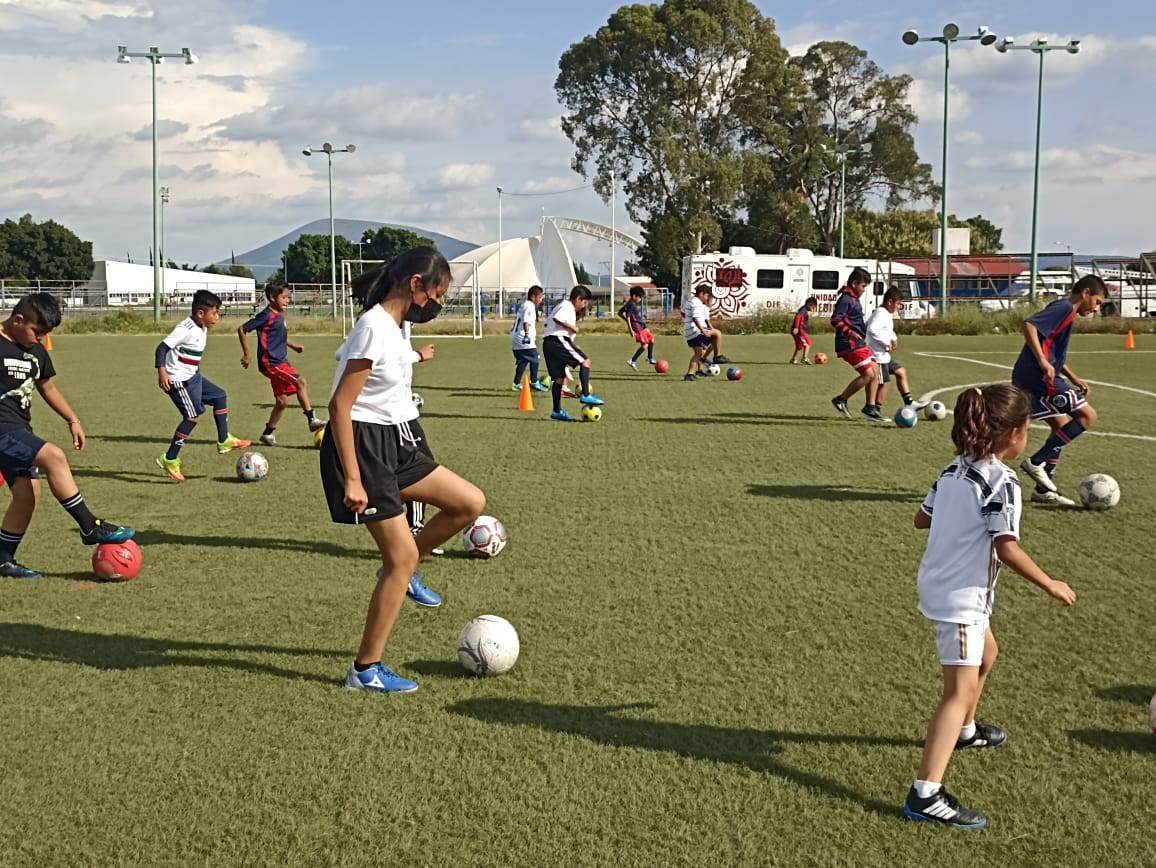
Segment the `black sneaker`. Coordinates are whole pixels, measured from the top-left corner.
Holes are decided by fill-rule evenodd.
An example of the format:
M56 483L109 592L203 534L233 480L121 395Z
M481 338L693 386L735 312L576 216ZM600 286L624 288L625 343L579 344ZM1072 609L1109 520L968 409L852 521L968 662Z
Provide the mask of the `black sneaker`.
M28 579L38 579L44 576L43 572L37 571L26 567L14 561L8 561L0 564L0 577Z
M106 543L116 543L123 542L132 538L134 534L134 529L129 527L122 527L98 518L93 528L89 531L80 533L84 545L94 545Z
M834 408L848 419L853 419L852 415L849 410L845 399L840 396L836 396L830 400Z
M965 740L961 739L957 740L956 749L971 748L993 748L1003 746L1008 740L1008 734L1001 727L976 721L975 723L976 731L972 738Z
M941 786L937 792L925 799L919 798L913 786L909 792L904 807L904 814L908 819L925 822L938 822L952 827L973 829L986 827L987 821L984 816L961 806L958 801Z
M862 415L872 421L886 423L890 421L880 413L879 409L873 406L866 406L861 410Z
M727 357L722 355L714 356L713 363L722 365L723 364L730 364L731 360Z

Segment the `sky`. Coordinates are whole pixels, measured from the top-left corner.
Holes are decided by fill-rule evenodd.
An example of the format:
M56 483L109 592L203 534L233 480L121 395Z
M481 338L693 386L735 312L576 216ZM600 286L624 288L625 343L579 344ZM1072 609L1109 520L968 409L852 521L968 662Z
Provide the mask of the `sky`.
M309 221L329 216L325 156L305 157L302 148L355 143L357 151L332 158L335 216L413 225L481 244L498 240L500 197L503 237L534 234L543 214L612 223L611 209L570 166L573 148L563 134L553 86L562 52L604 24L621 3L437 0L421 3L327 4L289 0L0 0L0 134L7 156L0 164L0 218L55 219L94 244L94 257L147 261L152 239L151 91L149 62L115 63L117 46L175 53L188 46L200 60L195 66L172 60L158 67L159 182L172 191L164 212L165 257L201 265L252 249ZM1097 4L1067 0L1023 0L1019 3L816 0L809 4L755 1L793 54L824 38L852 41L886 72L912 75L918 152L940 178L943 134L943 47L931 42L906 47L899 37L909 27L931 36L952 20L967 34L983 24L1023 45L1042 35L1055 42L1081 39L1082 53L1050 52L1045 60L1038 250L1129 255L1156 248L1151 202L1156 201L1156 116L1149 110L1156 77L1156 8L1147 0L1118 0ZM1005 250L1024 253L1030 246L1038 59L1027 51L1002 54L971 41L952 47L949 131L949 210L962 217L982 214L1004 229ZM594 274L608 269L609 246L569 233L575 255ZM613 220L619 229L637 234L620 199Z

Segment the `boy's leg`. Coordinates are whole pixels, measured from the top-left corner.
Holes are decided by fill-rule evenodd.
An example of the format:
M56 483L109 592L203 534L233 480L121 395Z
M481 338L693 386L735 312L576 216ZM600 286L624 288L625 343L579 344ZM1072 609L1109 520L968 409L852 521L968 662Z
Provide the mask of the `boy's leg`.
M1085 403L1073 412L1071 416L1058 416L1045 419L1051 429L1052 433L1039 450L1029 458L1028 462L1035 467L1042 467L1049 481L1054 477L1063 448L1065 446L1093 425L1097 419L1097 413L1091 405ZM1039 494L1056 489L1054 483L1050 490L1032 474L1037 484L1035 491Z
M553 413L561 413L562 409L562 392L565 382L563 378L552 379L551 389L553 406Z
M515 358L516 362L513 383L514 387L520 388L522 379L527 369L529 364L528 360L522 352L515 352Z
M654 364L658 361L654 358L653 349L654 344L652 340L647 342L646 347L647 359L649 363Z
M581 396L588 396L590 393L590 367L588 359L584 359L579 366L579 376L581 388Z
M234 437L229 433L227 399L225 391L204 377L202 383L202 399L204 404L214 408L214 421L216 425L218 453L223 453L237 448L243 448L250 445L250 441Z
M10 480L11 502L0 523L0 576L20 578L39 578L44 576L42 572L28 568L16 563L17 550L30 523L39 499L39 480L27 477L17 477Z
M276 394L274 397L274 406L272 410L264 432L265 436L272 434L280 422L287 407L288 401L288 396L283 394Z
M632 357L631 360L632 363L636 363L637 361L648 348L648 346L640 343L638 347Z
M171 462L178 460L181 449L195 428L200 417L184 418L176 428L168 449L164 456L164 460Z
M316 424L315 412L308 394L308 388L306 379L298 374L296 380L296 396L300 407L306 418L310 430L315 430L322 426Z
M443 466L439 466L425 477L401 491L403 499L420 501L437 507L439 511L430 520L416 538L420 560L426 557L436 548L475 521L485 507L486 499L484 493L474 485Z
M35 456L35 465L44 475L53 494L78 525L84 544L95 544L105 542L118 542L131 539L134 531L130 528L123 528L96 518L87 506L76 484L66 457L62 450L53 444L45 443Z

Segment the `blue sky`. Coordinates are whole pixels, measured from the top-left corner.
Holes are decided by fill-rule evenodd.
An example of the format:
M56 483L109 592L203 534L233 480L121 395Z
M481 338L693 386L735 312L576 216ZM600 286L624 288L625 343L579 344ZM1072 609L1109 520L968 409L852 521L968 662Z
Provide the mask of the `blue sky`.
M610 222L610 211L569 167L572 147L561 134L553 85L561 52L605 22L617 3L461 2L331 4L237 0L0 0L0 132L9 152L0 167L0 216L58 220L94 242L97 257L146 257L151 241L150 91L148 63L115 64L115 48L177 50L187 45L201 58L199 65L166 64L159 69L160 182L173 190L165 215L165 253L179 261L204 262L253 248L328 211L325 161L300 154L305 145L356 143L358 153L334 158L336 216L407 223L481 243L497 240L497 185L503 186L503 235L533 234L542 213ZM943 52L937 44L903 45L899 35L909 26L931 35L953 20L967 33L982 24L1025 43L1035 36L1082 39L1081 55L1049 54L1045 80L1040 250L1128 254L1156 248L1149 207L1156 193L1156 121L1147 109L1156 79L1156 11L1134 0L1104 4L1027 0L1013 8L981 0L956 4L906 2L778 4L758 0L756 5L775 21L784 44L797 53L820 39L844 39L863 47L885 71L913 75L919 152L940 173ZM953 49L949 206L959 216L982 213L1004 228L1008 250L1026 251L1029 245L1036 86L1036 56L1026 52L1003 55L972 42ZM597 243L574 238L575 255L595 273L609 256ZM616 219L620 229L632 229L620 201Z

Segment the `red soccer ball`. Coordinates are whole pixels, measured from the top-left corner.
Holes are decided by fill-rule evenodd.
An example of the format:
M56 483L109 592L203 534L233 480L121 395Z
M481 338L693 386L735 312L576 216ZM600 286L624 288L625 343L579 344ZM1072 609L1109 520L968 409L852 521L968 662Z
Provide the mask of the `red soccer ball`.
M655 364L655 372L662 374L667 373L669 369L669 365L668 361L663 359L659 359Z
M827 363L828 359L825 353L820 352L816 354L814 359L815 363L821 365Z
M731 381L739 381L742 377L742 372L740 368L736 367L731 367L726 372L727 379Z
M142 554L138 545L131 540L118 543L107 543L97 546L92 557L93 571L98 578L108 581L124 581L132 579L139 573L142 563Z

